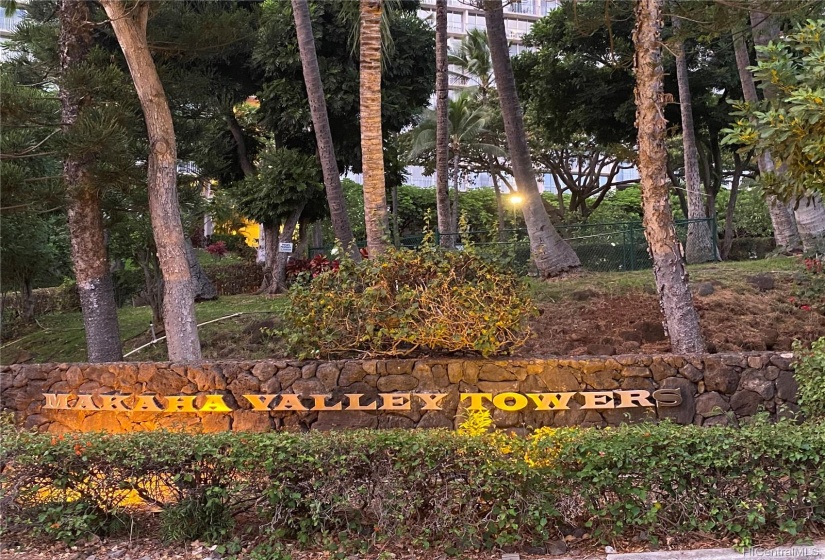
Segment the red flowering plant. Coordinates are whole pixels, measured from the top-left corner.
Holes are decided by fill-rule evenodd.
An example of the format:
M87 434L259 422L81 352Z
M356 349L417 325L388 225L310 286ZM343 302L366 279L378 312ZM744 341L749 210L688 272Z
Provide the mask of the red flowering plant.
M788 301L793 305L804 311L821 313L825 314L825 256L821 255L805 258L803 262L805 269L801 278L797 281L797 285Z
M206 251L211 255L217 259L220 259L228 253L228 249L226 243L223 241L219 241L211 244L206 247Z
M297 283L306 284L314 278L325 272L332 271L337 272L340 264L338 260L329 260L324 254L319 254L310 259L291 259L287 265L286 269L287 281L290 284Z

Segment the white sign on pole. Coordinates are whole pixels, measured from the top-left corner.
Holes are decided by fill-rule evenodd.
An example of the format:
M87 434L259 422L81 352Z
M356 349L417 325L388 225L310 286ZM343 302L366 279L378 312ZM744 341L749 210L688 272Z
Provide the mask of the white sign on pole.
M293 251L293 243L279 243L279 252L284 253L292 253Z

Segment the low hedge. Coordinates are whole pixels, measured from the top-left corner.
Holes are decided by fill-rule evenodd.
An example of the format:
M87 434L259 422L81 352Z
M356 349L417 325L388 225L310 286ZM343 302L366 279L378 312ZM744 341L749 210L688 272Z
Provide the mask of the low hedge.
M69 540L141 521L130 516L129 494L161 509L161 528L164 538L228 541L242 526L260 528L268 542L291 538L312 545L335 539L375 543L401 539L416 546L432 545L457 550L513 545L539 546L579 528L602 540L646 534L651 541L681 533L697 532L718 537L737 536L744 542L757 532L784 532L794 536L810 523L825 522L825 423L756 422L738 429L646 424L609 429L540 429L528 438L495 433L477 437L441 430L240 434L236 433L202 434L151 432L118 435L82 434L56 436L17 431L7 426L3 429L2 504L9 524L29 523L49 537Z

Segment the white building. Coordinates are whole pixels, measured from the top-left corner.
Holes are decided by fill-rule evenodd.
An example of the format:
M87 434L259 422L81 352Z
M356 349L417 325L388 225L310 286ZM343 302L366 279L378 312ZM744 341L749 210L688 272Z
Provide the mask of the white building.
M0 7L0 61L6 59L6 50L3 45L8 37L13 33L20 21L25 17L26 13L24 8L27 2L18 1L17 9L9 16L5 8Z

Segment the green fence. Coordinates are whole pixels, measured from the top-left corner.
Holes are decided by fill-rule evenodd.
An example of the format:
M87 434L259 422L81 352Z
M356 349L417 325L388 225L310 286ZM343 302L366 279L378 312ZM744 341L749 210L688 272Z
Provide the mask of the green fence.
M560 235L567 240L577 254L584 269L596 271L627 271L651 268L651 261L641 222L617 222L567 225L561 225L556 228ZM529 273L530 247L526 229L502 231L473 231L458 233L436 233L436 242L445 237L453 238L459 250L469 242L484 256L522 274ZM711 218L702 220L676 220L677 235L682 244L686 243L688 223L707 223L712 240L718 239L716 220ZM400 245L409 248L418 248L424 236L401 237ZM320 253L328 254L332 247L310 248L310 257Z

